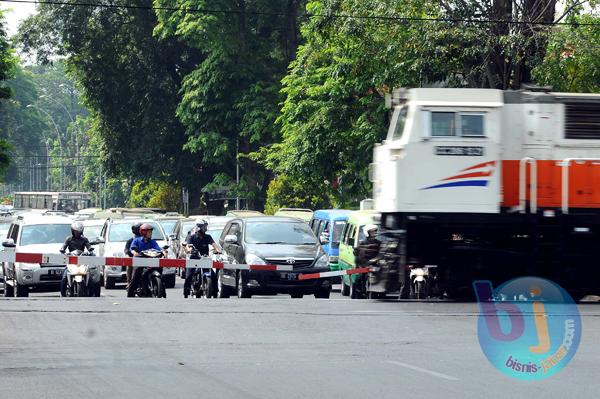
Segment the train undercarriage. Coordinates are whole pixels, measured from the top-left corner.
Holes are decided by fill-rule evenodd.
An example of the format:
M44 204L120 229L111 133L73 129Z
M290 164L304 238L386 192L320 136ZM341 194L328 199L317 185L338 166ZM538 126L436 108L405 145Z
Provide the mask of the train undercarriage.
M380 236L382 244L374 269L369 275L367 289L374 296L399 292L401 298L409 298L410 284L408 277L410 267L435 266L435 288L431 290L430 295L462 300L474 299L472 282L476 280L490 280L494 287L513 278L525 276L537 276L551 280L560 285L577 301L590 294L600 294L600 212L595 210L570 208L568 215L557 209L541 209L534 213L510 213L506 211L496 214L444 213L382 213Z

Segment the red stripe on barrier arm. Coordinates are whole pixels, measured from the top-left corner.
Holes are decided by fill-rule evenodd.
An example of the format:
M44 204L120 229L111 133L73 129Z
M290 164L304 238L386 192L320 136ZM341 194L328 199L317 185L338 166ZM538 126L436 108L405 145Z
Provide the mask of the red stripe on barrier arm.
M162 267L185 268L186 266L186 260L184 259L161 259L159 261L159 265Z
M213 261L213 265L212 267L216 269L224 269L224 264L223 262L219 262Z
M68 264L73 265L77 265L78 263L78 257L76 256L68 256Z
M277 271L277 266L275 265L249 265L250 270L265 271Z
M321 278L320 277L321 273L314 273L310 274L301 274L298 276L298 280L315 279Z
M133 258L124 258L110 257L106 257L105 260L105 265L108 266L122 266L131 267L133 264Z
M43 256L42 254L20 253L16 253L15 256L15 262L32 263L43 263Z
M355 268L357 269L352 269L347 271L347 273L348 275L357 274L367 273L371 270L368 268Z

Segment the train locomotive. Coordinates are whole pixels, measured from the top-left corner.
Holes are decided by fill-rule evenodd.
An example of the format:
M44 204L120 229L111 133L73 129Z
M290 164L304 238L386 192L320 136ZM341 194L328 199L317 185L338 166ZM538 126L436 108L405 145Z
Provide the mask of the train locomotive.
M472 280L488 279L495 285L517 276L537 276L550 279L560 284L578 300L588 294L600 293L600 122L600 94L555 93L543 88L529 88L517 91L481 89L419 88L395 90L387 99L391 117L387 138L375 147L370 173L375 207L381 214L381 235L383 243L377 265L369 276L368 290L373 294L406 293L407 268L427 265L436 267L440 290L452 298L473 297Z

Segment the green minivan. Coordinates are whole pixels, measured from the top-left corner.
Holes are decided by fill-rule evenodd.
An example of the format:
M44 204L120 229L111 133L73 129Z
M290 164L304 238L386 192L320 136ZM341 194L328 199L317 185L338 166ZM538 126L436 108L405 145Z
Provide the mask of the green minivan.
M360 241L364 240L365 236L362 228L366 225L370 224L374 224L375 211L354 211L349 214L347 223L342 233L339 249L339 264L340 270L347 270L356 268L356 264L354 250L358 245ZM355 289L354 285L357 280L359 275L355 274L350 276L346 275L342 276L341 293L345 296L351 295L351 291Z

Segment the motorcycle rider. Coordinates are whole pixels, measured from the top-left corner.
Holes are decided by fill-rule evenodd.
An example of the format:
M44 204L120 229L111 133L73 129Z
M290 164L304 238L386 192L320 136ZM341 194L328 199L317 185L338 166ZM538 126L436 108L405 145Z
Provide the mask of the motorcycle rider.
M365 236L365 239L361 241L355 250L356 264L359 268L371 266L370 262L377 257L382 242L376 238L378 227L372 223L363 227L363 231ZM357 284L364 297L366 295L366 280L369 275L364 273L359 275Z
M186 252L190 253L194 250L196 250L199 256L209 256L209 245L213 247L215 253L219 254L221 253L220 249L209 234L206 234L208 223L206 220L201 220L196 223L195 229L192 234L189 235L186 240ZM188 297L190 293L192 278L196 271L196 268L190 268L186 273L185 281L183 291L184 298Z
M140 236L134 239L131 243L129 250L134 257L138 257L142 255L142 252L150 249L154 249L158 251L162 251L166 254L159 245L152 237L154 227L148 223L143 223L139 229ZM133 272L130 282L127 288L127 297L134 297L136 289L141 279L143 290L148 286L143 279L147 278L143 274L143 267L136 267Z
M134 256L130 249L131 244L135 238L137 238L141 236L140 232L140 228L142 224L141 222L137 222L132 225L132 232L134 236L129 239L126 243L125 245L124 254L127 256L132 257ZM129 285L132 277L133 269L132 267L128 267L127 270L127 283L129 287Z
M83 251L87 249L90 253L94 250L89 241L84 235L83 237L84 227L80 221L76 221L71 224L71 236L67 237L63 245L59 251L64 254L68 249L68 252L72 252L78 250ZM61 281L60 288L61 296L66 297L67 281L67 270L65 267Z

